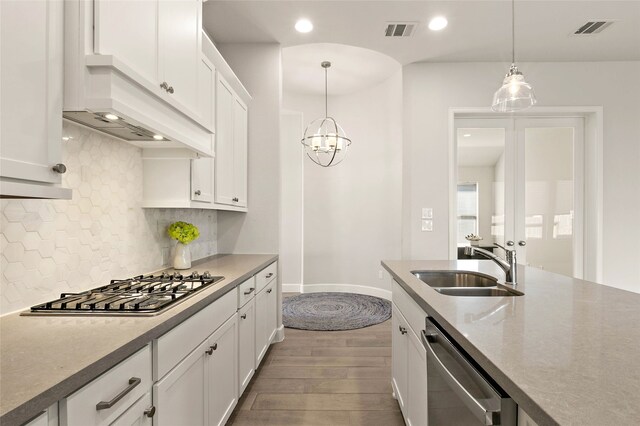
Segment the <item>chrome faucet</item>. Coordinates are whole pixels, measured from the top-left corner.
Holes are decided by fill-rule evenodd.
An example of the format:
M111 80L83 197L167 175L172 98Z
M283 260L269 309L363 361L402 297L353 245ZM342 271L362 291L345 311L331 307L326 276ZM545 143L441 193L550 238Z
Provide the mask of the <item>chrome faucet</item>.
M501 267L505 273L505 283L515 287L517 284L517 266L516 249L508 249L501 245L494 243L495 246L504 250L506 255L506 261L497 256L490 251L478 247L470 246L466 246L464 249L464 254L468 256L472 256L477 253L493 261ZM513 241L506 241L506 245L509 247L515 246ZM520 241L518 245L523 246L527 243Z

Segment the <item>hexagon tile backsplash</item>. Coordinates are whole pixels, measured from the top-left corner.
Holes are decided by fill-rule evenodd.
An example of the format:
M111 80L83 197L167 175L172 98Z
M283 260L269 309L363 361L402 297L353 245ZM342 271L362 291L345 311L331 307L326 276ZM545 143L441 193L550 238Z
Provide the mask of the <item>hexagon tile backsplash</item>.
M59 297L61 292L78 292L109 283L110 279L123 278L160 269L170 258L170 251L176 243L167 236L166 229L170 223L179 220L193 223L199 227L200 238L190 244L193 260L217 253L217 212L210 210L186 209L141 209L143 183L141 149L105 135L65 122L64 134L72 138L63 142L63 161L69 170L63 177L63 185L73 190L73 200L0 200L0 313L5 314Z

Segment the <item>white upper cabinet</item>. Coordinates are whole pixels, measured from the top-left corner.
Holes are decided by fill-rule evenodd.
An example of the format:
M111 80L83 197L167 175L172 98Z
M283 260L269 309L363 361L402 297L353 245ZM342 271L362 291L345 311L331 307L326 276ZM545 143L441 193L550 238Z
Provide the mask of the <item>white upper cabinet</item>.
M61 175L67 169L61 162L63 71L63 2L46 1L0 1L0 48L1 52L0 73L1 100L0 109L0 195L7 197L25 197L71 199L71 191L60 187Z
M217 203L243 207L247 207L247 153L248 131L248 114L247 107L223 77L218 72L216 89L217 93L216 104L217 156L215 162L215 174L216 178L215 199Z
M210 82L202 74L202 0L155 0L135 1L113 0L68 0L64 2L65 18L65 76L64 105L65 117L144 148L188 148L204 156L212 156L211 145L213 129L210 115L200 109L203 105L201 93ZM107 114L114 114L119 119L105 119ZM158 140L153 137L158 135L164 137Z
M172 99L172 103L178 104L182 110L193 116L198 116L198 77L201 53L201 13L202 5L200 0L163 0L159 3L158 26L158 56L160 83L169 86L165 89Z

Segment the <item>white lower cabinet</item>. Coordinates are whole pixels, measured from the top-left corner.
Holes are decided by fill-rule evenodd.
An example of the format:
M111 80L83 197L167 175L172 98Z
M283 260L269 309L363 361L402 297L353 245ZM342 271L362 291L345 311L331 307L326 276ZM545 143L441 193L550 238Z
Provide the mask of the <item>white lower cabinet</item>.
M239 311L238 328L238 342L239 352L238 356L239 364L239 381L238 397L242 394L246 388L254 374L256 366L255 361L255 347L256 341L255 337L256 325L256 307L255 298L251 298Z
M405 421L408 426L426 426L428 422L427 397L427 374L426 351L419 337L424 327L424 321L427 315L398 284L394 283L393 287L392 322L392 385L394 394L401 409Z
M259 365L275 335L277 330L277 291L275 291L277 284L277 279L273 279L264 289L257 294L255 299L256 307L256 331L255 335L256 349L255 353L256 357L256 366Z
M406 419L407 415L406 410L407 382L407 375L408 331L408 326L404 318L397 308L395 304L392 305L392 384L394 395Z
M208 339L210 354L208 367L209 407L208 425L224 425L231 414L237 403L238 397L238 315L236 313Z
M153 406L151 392L146 394L135 403L123 414L114 422L109 426L152 426L155 412L155 406Z

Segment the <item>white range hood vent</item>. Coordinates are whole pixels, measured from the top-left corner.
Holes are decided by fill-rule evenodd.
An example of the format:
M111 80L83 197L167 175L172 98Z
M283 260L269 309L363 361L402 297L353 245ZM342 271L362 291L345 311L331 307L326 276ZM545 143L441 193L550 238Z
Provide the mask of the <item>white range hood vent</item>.
M112 119L106 118L106 114L83 111L65 111L62 116L69 120L126 141L131 142L149 142L168 141L170 140L149 130L131 123L120 117Z
M597 34L601 32L605 29L609 27L615 21L609 20L590 20L584 24L579 27L576 31L574 31L573 35L590 35Z
M408 37L412 36L418 23L416 22L388 22L385 31L385 37Z

